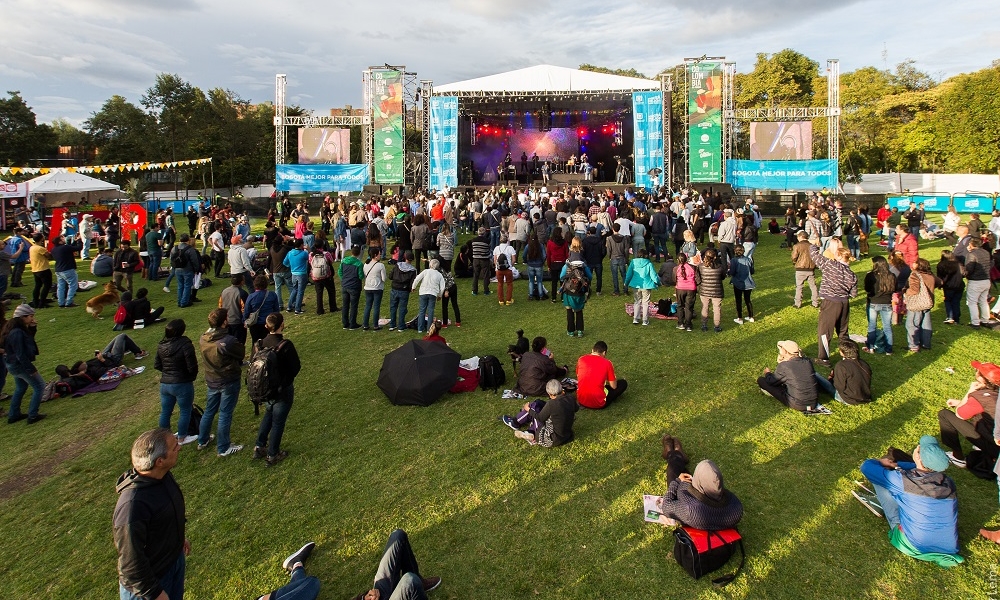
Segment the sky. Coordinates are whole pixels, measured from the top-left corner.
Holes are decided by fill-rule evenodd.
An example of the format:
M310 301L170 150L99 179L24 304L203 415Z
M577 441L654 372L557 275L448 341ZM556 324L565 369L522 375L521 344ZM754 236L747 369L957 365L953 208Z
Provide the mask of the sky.
M868 65L890 68L907 59L936 79L985 68L1000 56L1000 3L995 0L909 0L720 0L710 3L681 0L575 1L531 0L288 0L284 2L241 0L0 0L0 92L18 89L43 123L62 117L78 126L116 93L137 104L159 73L173 73L204 90L225 87L254 102L273 101L275 73L287 73L287 101L320 114L347 104L360 108L362 72L368 65L399 64L439 85L545 63L574 68L584 63L638 70L650 76L691 56L725 56L743 73L752 70L756 55L793 48L824 66L828 58L840 59L842 74Z

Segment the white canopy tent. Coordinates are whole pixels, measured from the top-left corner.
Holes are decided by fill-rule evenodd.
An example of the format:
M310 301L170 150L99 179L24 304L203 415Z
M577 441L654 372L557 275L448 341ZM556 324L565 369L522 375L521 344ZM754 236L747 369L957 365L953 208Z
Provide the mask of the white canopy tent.
M434 87L434 94L459 94L471 92L500 92L512 95L524 93L544 93L563 94L567 93L650 90L660 90L660 83L656 81L568 68L550 65L539 65L526 68Z
M120 186L78 173L73 173L59 170L45 174L27 181L28 191L30 196L45 194L48 207L60 206L67 202L74 202L84 197L88 203L93 203L94 198L112 197L116 198L120 196Z

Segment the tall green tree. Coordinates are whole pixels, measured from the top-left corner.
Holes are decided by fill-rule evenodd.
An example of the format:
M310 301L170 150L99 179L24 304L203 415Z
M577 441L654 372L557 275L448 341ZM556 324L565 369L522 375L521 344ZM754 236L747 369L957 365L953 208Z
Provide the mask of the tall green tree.
M56 134L48 124L37 124L35 113L26 103L18 91L8 91L8 98L0 98L0 163L17 166L24 165L52 157L57 151Z
M206 97L202 91L176 74L158 74L153 86L148 89L141 99L141 103L154 117L163 142L159 150L159 159L174 161L190 158L197 138L199 129L207 123L209 111Z
M786 49L774 54L758 53L753 71L746 74L737 74L734 83L736 104L741 108L756 108L799 107L811 106L814 93L813 83L818 73L818 63L798 52L790 49Z
M150 161L154 159L155 140L158 134L155 119L150 115L120 95L113 95L102 107L83 123L83 129L91 138L98 151L98 158L102 163L109 164Z
M935 120L937 140L944 150L946 167L950 172L1000 173L1000 64L995 62L991 67L969 74L957 76L951 80L952 85L942 92Z

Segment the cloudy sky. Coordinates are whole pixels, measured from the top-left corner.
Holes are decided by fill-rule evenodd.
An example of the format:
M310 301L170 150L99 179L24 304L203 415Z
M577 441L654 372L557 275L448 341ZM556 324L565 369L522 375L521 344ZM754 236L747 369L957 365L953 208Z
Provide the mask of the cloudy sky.
M674 0L631 0L626 2L525 0L287 0L283 2L241 0L0 0L3 27L0 37L0 91L19 90L44 123L63 116L78 125L115 93L137 102L159 72L175 73L200 88L226 87L253 101L273 100L275 73L288 74L288 101L323 114L331 107L361 104L361 73L368 65L403 64L423 78L442 84L543 63L572 67L587 63L654 73L687 57L707 54L735 60L739 71L750 71L757 52L773 53L789 46L824 65L827 58L840 58L842 73L867 65L891 66L908 58L937 79L980 69L1000 57L1000 3L996 0L879 0L717 0L711 3Z

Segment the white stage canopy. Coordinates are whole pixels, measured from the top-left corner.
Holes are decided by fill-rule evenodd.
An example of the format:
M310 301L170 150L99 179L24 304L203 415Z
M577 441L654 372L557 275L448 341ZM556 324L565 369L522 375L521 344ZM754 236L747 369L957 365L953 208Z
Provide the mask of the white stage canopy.
M27 181L29 193L33 194L78 193L93 191L99 191L120 190L119 186L105 181L78 173L71 173L63 171L54 171Z
M1000 176L993 174L941 174L919 173L895 173L869 174L861 175L861 182L856 184L843 183L843 189L846 194L875 194L902 193L905 189L912 193L943 194L963 194L971 192L984 193L1000 193Z
M660 89L660 81L628 77L548 65L536 66L434 87L434 94L455 95L472 92L543 93L563 94L584 92L656 90Z

